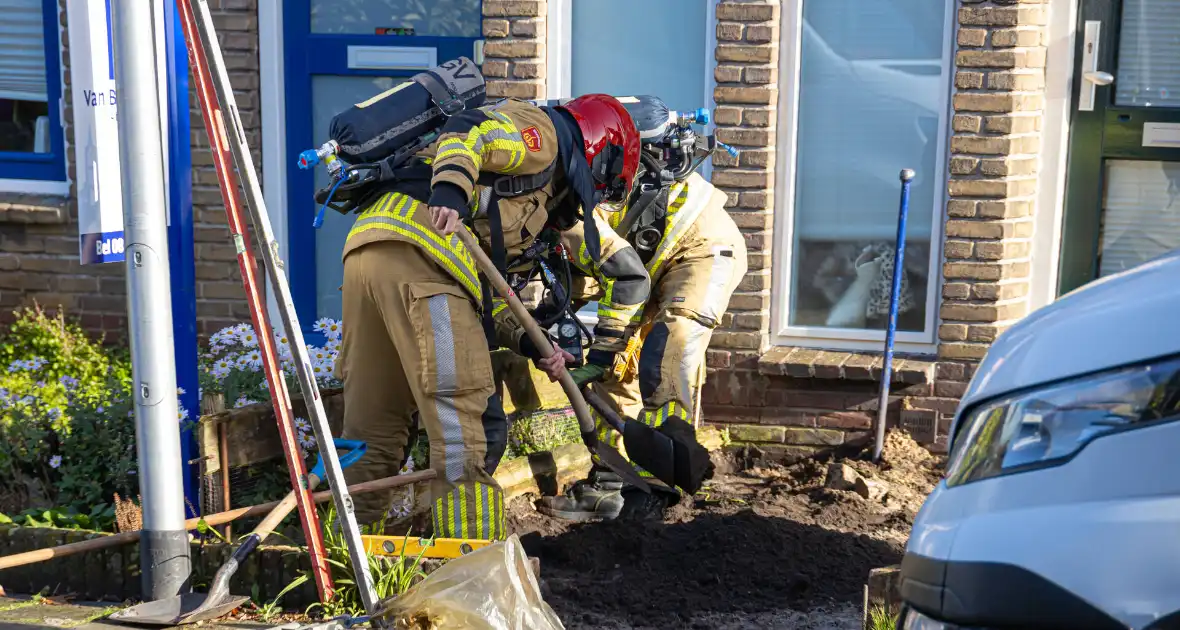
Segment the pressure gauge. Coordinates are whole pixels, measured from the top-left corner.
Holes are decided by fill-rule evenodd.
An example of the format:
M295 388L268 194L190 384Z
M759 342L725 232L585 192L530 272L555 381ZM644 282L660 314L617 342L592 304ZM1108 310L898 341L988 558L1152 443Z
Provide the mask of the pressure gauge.
M578 330L575 324L571 322L567 322L560 325L559 331L561 336L567 338L572 338L578 336Z

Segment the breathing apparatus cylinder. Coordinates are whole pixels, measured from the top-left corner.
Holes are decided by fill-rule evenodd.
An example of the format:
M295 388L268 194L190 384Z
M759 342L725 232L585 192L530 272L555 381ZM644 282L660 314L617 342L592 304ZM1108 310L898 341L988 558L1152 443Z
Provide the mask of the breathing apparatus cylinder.
M411 79L337 114L330 122L329 135L337 145L336 155L349 164L376 162L385 159L443 125L447 118L464 110L482 106L486 100L485 81L476 64L466 57L460 57L418 74Z

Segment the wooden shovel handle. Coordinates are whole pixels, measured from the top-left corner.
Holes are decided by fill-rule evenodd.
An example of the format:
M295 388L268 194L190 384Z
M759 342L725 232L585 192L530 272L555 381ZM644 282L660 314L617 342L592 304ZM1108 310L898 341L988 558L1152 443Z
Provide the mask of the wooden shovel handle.
M461 226L456 232L460 240L472 255L477 265L490 282L497 293L505 299L514 316L523 327L534 345L545 359L554 355L553 343L539 326L489 258L483 251L471 233L465 227ZM580 390L568 371L562 369L559 381L569 400L578 420L581 433L585 436L594 432L595 422Z
M95 550L133 543L140 539L143 530L134 530L68 544L0 557L0 570ZM202 520L209 526L221 525L240 518L276 513L274 509L289 499L294 506L294 493L290 493L283 500L211 514L200 518L188 519L185 523L185 530L196 529ZM435 471L428 470L404 475L400 475L352 485L348 489L352 495L392 488L433 479L436 475ZM331 490L312 494L313 501L319 503L332 499Z

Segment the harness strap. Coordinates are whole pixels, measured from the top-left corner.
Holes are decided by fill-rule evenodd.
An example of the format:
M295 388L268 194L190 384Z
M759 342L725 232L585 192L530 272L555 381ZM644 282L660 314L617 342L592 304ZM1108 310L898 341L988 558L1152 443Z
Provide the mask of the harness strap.
M445 116L449 117L458 113L464 109L465 103L458 95L450 90L443 79L433 72L428 70L412 77L413 81L420 84L428 90L435 104Z
M479 175L477 181L479 185L489 187L500 197L517 197L541 189L551 181L556 170L557 160L555 159L542 171L536 174L526 175L506 175L484 172Z

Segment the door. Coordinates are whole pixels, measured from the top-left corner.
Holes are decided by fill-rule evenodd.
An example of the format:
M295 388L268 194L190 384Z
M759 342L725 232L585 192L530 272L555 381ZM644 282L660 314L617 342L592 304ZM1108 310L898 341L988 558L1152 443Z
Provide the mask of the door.
M421 71L462 55L476 60L476 46L482 30L481 0L284 0L283 9L287 147L293 164L288 170L289 277L299 319L306 326L321 317L341 318L342 247L356 215L345 216L328 209L321 229L311 226L318 208L313 201L314 191L328 182L325 168L306 171L293 167L294 158L301 150L317 147L327 140L330 120L337 113L390 88Z
M1180 3L1175 0L1081 0L1075 74L1074 114L1071 127L1067 192L1061 255L1059 293L1065 293L1100 277L1129 269L1180 246L1180 21Z

